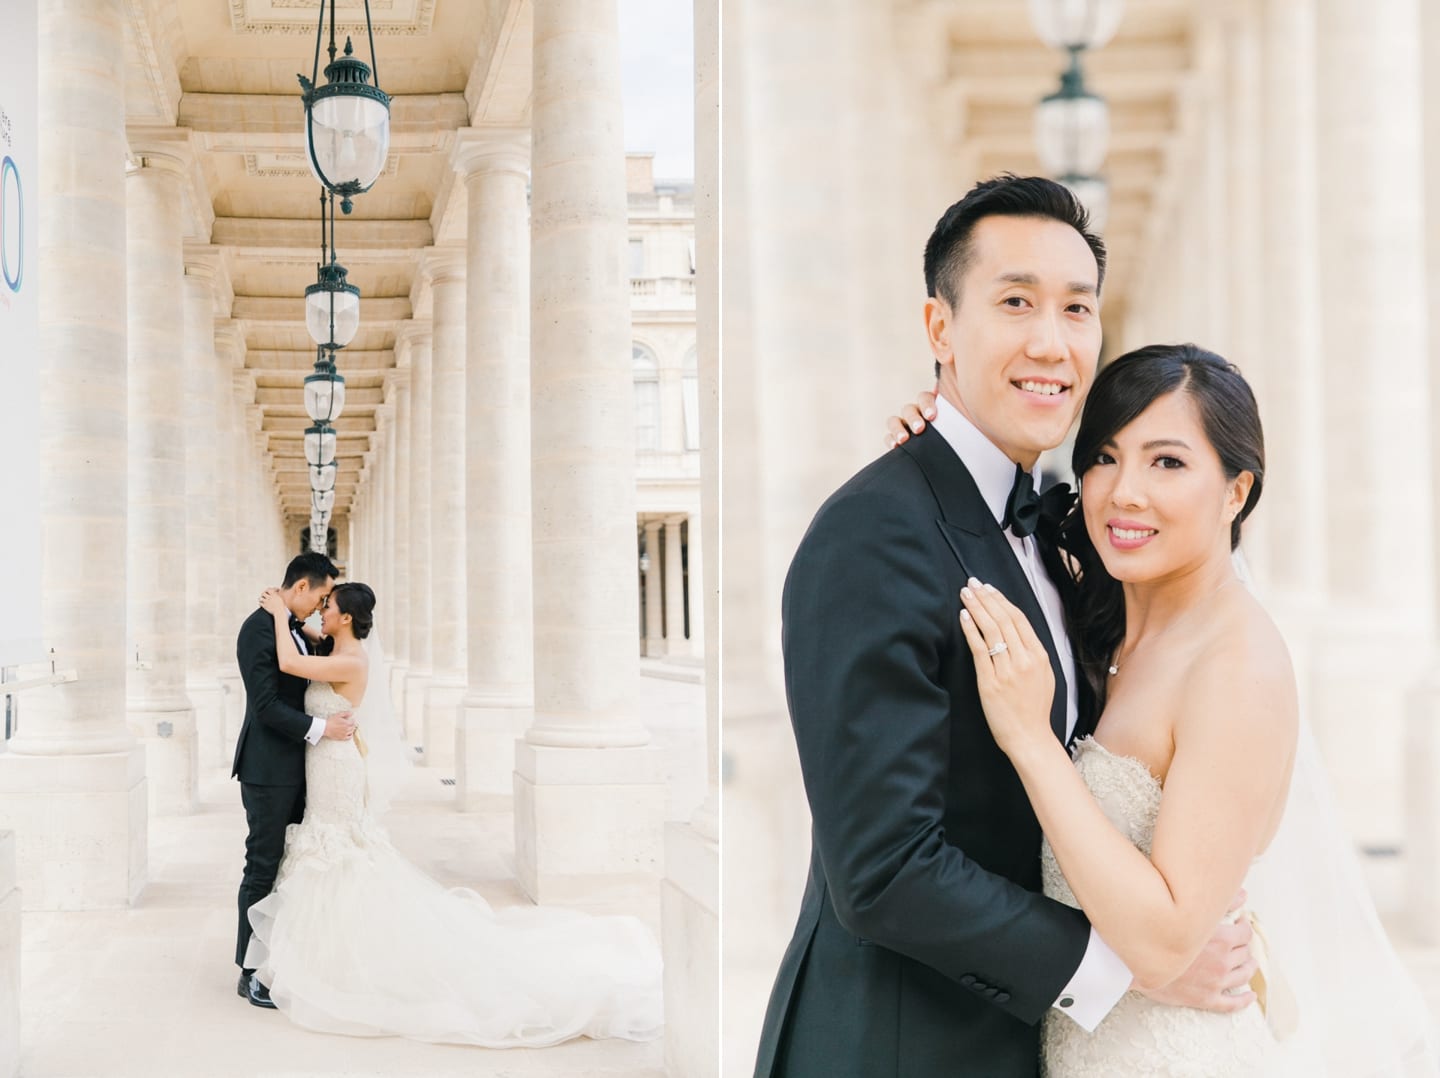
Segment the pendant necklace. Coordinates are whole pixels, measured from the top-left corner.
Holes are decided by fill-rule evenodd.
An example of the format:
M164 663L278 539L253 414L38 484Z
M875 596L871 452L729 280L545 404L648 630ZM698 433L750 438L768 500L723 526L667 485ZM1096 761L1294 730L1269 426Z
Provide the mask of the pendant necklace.
M1126 658L1127 665L1137 651L1147 642L1163 635L1176 625L1185 620L1189 615L1202 606L1226 587L1235 582L1237 578L1232 577L1224 582L1202 600L1176 618L1162 629L1137 643ZM1112 677L1118 676L1120 669L1119 649L1117 648L1115 660L1108 666L1108 674Z

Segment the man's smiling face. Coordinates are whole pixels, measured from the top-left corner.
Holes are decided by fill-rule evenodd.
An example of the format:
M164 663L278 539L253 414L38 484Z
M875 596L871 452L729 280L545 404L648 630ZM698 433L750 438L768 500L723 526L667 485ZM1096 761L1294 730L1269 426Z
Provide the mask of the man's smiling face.
M953 305L941 295L926 302L931 343L941 364L940 393L1013 460L1030 468L1040 453L1059 445L1067 436L1095 374L1101 343L1097 262L1085 238L1072 226L1050 218L991 216L976 222L970 237L970 256L961 278L948 290L956 295Z

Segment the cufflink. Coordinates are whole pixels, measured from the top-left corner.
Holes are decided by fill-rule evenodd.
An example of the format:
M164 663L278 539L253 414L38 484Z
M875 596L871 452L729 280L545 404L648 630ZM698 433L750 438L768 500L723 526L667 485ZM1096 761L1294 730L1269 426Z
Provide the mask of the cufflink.
M1063 996L1058 1002L1058 1006L1062 1008L1070 1008L1075 1002L1072 996Z

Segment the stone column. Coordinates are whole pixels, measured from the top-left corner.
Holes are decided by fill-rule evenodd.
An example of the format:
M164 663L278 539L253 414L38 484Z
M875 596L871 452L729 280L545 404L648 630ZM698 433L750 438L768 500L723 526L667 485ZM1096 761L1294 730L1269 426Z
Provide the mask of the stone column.
M1424 674L1410 692L1406 716L1405 829L1404 845L1407 874L1408 926L1420 942L1432 947L1440 943L1440 928L1435 915L1440 906L1440 792L1433 778L1440 770L1440 654L1432 653ZM1440 206L1440 9L1430 3L1421 7L1420 45L1422 78L1421 91L1424 155L1424 194L1427 207ZM1426 213L1425 228L1427 299L1428 310L1429 408L1428 415L1430 496L1433 504L1440 507L1440 373L1440 255L1440 213ZM1428 542L1416 535L1417 547L1430 550L1434 585L1429 603L1432 627L1440 620L1440 542L1433 522Z
M648 658L664 655L663 595L662 578L664 557L662 535L663 520L653 519L644 522L645 546L648 567L643 572L645 604L645 618L644 653Z
M131 667L127 679L127 723L146 746L151 813L189 813L195 809L198 786L198 754L195 711L185 691L187 647L186 486L186 362L185 305L175 303L184 278L181 226L182 178L188 159L188 133L132 132L132 163L126 174L129 410L129 511L127 541L127 617Z
M628 272L625 260L627 218L616 10L614 0L538 0L534 5L531 285L532 467L534 598L535 722L516 748L516 872L525 891L541 903L589 892L603 880L634 874L651 879L659 870L665 801L660 755L634 714L638 677L636 606L634 593L635 449L631 376Z
M668 823L665 832L665 876L661 890L666 1022L665 1071L674 1078L714 1078L714 1060L720 1056L719 809L719 651L713 649L705 654L707 791L704 803L688 823ZM702 512L692 517L689 533L692 641L699 645L702 624L709 623L709 639L718 639L718 602L702 585L701 530L711 530L706 545L713 550L719 511L718 387L719 383L719 6L707 0L694 0L695 61L696 318L699 389Z
M390 654L392 675L389 688L397 715L403 712L404 685L409 669L411 629L410 516L410 448L411 434L410 411L410 369L406 367L393 370L387 374L387 386L393 386L395 417L392 444L394 476L387 509L393 521L393 545L386 553L391 565L391 594L387 601L385 644Z
M127 374L126 370L126 214L124 102L115 89L125 81L124 6L117 0L77 0L67 5L43 5L39 14L39 173L47 178L38 220L40 417L38 450L44 471L41 634L59 669L74 669L78 680L27 695L23 725L0 758L0 829L16 832L17 876L28 908L73 909L127 906L142 890L147 873L145 756L125 726Z
M216 354L214 293L218 251L209 247L187 247L185 251L184 304L185 373L184 386L188 406L185 412L184 498L184 528L186 584L186 694L195 708L195 737L199 769L215 767L223 762L224 746L223 690L218 675L223 624L220 617L218 578L229 568L221 553L219 524L220 480L219 466L220 414L216 405L221 366Z
M202 765L229 768L243 715L243 686L236 661L235 646L243 616L239 603L240 587L236 565L239 543L242 482L239 475L243 459L239 451L234 376L244 368L245 340L238 323L224 319L215 325L215 350L218 367L213 387L218 449L216 475L218 543L223 555L216 574L218 613L217 677L223 693L223 732L217 758L207 761L202 756Z
M15 835L13 831L0 831L0 1078L13 1078L19 1074L21 1047L21 940L22 916L21 895L17 885Z
M406 676L404 718L407 741L413 745L423 740L424 702L432 674L431 571L431 530L430 521L432 334L429 323L413 323L403 329L401 342L412 374L411 400L410 491L410 668Z
M1403 830L1401 788L1404 696L1430 656L1432 568L1427 542L1433 519L1429 478L1428 350L1425 270L1418 0L1381 0L1361 6L1339 0L1318 0L1316 28L1318 151L1319 254L1326 455L1313 465L1324 470L1329 608L1315 635L1312 700L1318 739L1332 761L1345 761L1333 774L1350 833L1363 843L1394 846ZM1364 735L1358 737L1353 720L1359 713L1370 717Z
M455 755L457 808L472 811L485 795L509 795L513 789L515 743L529 725L533 714L530 476L530 259L527 186L530 159L528 130L461 131L454 160L467 188L465 506L467 689L457 716Z
M426 253L424 266L431 283L434 335L431 393L431 459L430 470L432 574L430 579L432 679L427 692L424 719L424 760L427 765L448 769L454 766L457 710L465 693L467 655L465 615L466 593L465 479L466 395L466 294L465 253L458 248L432 248Z
M1298 627L1313 624L1324 597L1326 552L1324 510L1326 500L1324 380L1322 370L1317 201L1315 24L1314 0L1264 0L1261 27L1262 110L1261 166L1263 290L1287 316L1261 318L1263 350L1269 369L1256 388L1266 433L1267 476L1257 515L1269 520L1267 570L1278 600L1276 612L1293 640L1303 636Z
M685 517L671 517L665 521L665 575L664 579L665 601L665 655L690 655L690 644L685 633L685 583L681 539L681 527Z

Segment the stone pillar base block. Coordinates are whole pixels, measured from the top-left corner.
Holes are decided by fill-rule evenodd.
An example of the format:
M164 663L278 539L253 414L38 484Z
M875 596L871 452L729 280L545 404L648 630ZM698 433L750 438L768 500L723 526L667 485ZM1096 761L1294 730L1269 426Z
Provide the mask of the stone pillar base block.
M600 888L626 879L653 882L661 870L666 795L662 750L649 746L626 748L563 748L535 746L522 740L515 743L516 767L514 778L517 877L524 891L538 904L573 902Z
M183 815L195 812L198 805L198 784L200 760L197 732L197 712L188 709L181 711L152 711L132 710L127 712L127 724L130 730L145 747L149 810L151 815Z
M713 1061L719 1056L719 844L687 824L671 823L664 828L666 877L661 890L664 975L666 1074L676 1078L713 1078Z
M17 886L15 836L13 831L0 831L0 1078L12 1078L19 1073L20 1043L21 934L21 894Z
M532 722L534 709L527 705L487 706L462 702L458 711L455 742L456 801L458 810L464 812L479 811L487 798L497 795L508 797L514 792L515 744Z
M390 681L388 689L392 706L397 717L403 717L405 700L405 686L409 668L407 663L392 662L390 668Z
M0 753L0 829L15 830L18 881L25 909L48 910L127 908L142 891L147 879L147 790L144 746L117 753L32 756L13 752Z
M422 744L424 740L424 721L426 697L432 678L428 672L420 671L407 672L404 690L404 705L400 715L404 732L405 741L412 746Z
M186 693L194 708L197 745L200 769L210 770L225 766L231 762L226 753L225 720L224 708L225 702L224 690L218 681L204 682L187 682Z
M1405 738L1405 832L1403 848L1406 873L1406 911L1408 923L1417 941L1428 947L1440 946L1440 925L1436 919L1436 911L1440 909L1440 787L1434 780L1440 770L1440 671L1433 671L1413 688L1407 700Z
M466 690L466 686L432 681L427 690L423 723L423 742L425 751L422 760L424 766L452 770L455 766L455 751L457 714Z

